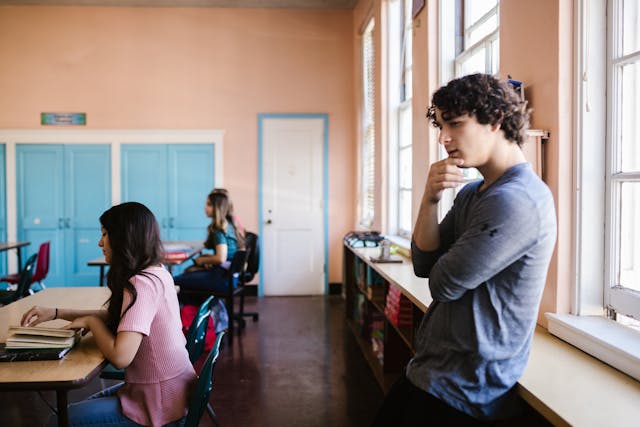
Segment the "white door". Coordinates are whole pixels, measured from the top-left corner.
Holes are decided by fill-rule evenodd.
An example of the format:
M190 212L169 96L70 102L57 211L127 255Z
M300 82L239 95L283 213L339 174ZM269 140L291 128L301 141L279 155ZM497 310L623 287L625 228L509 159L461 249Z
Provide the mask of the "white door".
M261 261L263 269L262 282L262 294L267 295L317 295L325 293L324 209L323 190L323 146L325 117L309 118L301 114L300 118L290 117L261 117L262 140L262 198L261 209L263 248Z

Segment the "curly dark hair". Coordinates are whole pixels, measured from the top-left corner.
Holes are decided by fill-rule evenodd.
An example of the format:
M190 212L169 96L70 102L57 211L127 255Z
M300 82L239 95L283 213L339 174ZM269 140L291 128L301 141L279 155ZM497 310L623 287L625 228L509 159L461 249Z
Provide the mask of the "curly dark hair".
M103 213L100 217L101 226L107 231L111 250L111 259L107 276L107 284L112 293L108 303L108 326L111 331L116 333L121 317L135 302L137 298L137 293L134 287L129 281L134 275L143 274L143 270L150 266L160 264L164 257L164 251L161 240L159 226L154 215L145 205L135 202L127 202L112 207ZM124 289L128 290L133 296L132 301L126 309L122 311Z
M507 140L514 142L521 146L526 138L525 133L529 126L529 118L531 110L527 106L527 102L522 100L509 83L498 79L491 75L485 74L473 74L452 80L446 85L437 90L432 97L432 103L427 112L427 117L435 127L439 127L435 113L436 108L441 111L442 117L446 120L467 114L474 115L480 124L499 124Z

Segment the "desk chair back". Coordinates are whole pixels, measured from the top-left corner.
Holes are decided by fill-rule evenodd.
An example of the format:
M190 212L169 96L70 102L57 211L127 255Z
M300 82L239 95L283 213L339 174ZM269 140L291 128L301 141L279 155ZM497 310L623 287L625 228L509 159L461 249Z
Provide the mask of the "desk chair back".
M24 266L23 270L21 271L16 290L4 290L0 291L0 304L8 304L28 295L31 283L32 275L38 254L34 254L29 257Z
M246 267L243 278L243 283L249 282L253 279L259 268L260 254L260 249L258 239L258 235L252 232L247 231L245 234L245 245L247 252L247 262Z
M187 330L186 346L191 363L194 364L201 356L204 350L206 333L213 307L217 300L214 296L209 296L199 307L198 311L193 319L188 331Z
M213 385L213 373L215 364L219 354L221 341L225 334L223 330L217 336L215 344L203 365L193 393L190 400L188 412L184 427L198 427L200 419L209 405L209 398ZM218 426L217 418L212 414L213 410L209 410L215 425Z
M246 290L244 288L245 284L252 281L259 269L260 255L260 247L258 237L258 235L252 232L245 232L245 244L247 252L247 263L241 286L243 287L240 297L239 311L236 317L239 319L240 329L244 328L246 324L243 317L252 317L253 321L255 322L259 320L259 314L257 311L251 312L245 312L244 307L244 299Z
M38 251L37 258L37 263L33 275L32 280L31 278L32 283L38 282L43 290L45 287L43 280L47 275L49 270L50 248L50 240L41 244Z
M29 295L29 291L32 281L32 277L34 269L35 264L37 260L37 254L33 254L28 258L22 271L20 277L16 291L16 297L14 301Z

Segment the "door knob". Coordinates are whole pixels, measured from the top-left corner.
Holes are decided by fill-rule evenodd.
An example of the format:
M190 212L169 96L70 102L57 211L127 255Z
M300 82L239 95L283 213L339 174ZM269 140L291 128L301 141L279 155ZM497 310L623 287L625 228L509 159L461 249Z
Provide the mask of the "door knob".
M267 219L269 220L265 221L265 224L270 225L268 224L272 224L272 220L271 219Z

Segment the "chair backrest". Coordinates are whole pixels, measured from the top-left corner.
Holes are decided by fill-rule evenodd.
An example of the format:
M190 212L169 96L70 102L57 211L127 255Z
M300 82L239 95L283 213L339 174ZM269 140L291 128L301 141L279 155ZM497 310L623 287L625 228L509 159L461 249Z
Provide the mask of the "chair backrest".
M220 345L225 332L223 331L217 335L216 341L212 349L202 367L197 381L196 386L190 399L188 411L184 427L197 427L204 412L206 410L213 384L213 372L216 361L219 355Z
M50 248L50 240L41 244L38 251L37 258L37 262L35 270L32 277L32 282L39 282L47 276L49 268Z
M244 272L245 267L247 258L247 252L245 249L236 251L232 260L227 274L229 279L228 288L229 295L232 295L235 288L240 277Z
M259 268L260 254L260 248L258 240L258 235L252 232L245 232L245 245L248 253L247 256L247 263L246 268L243 279L243 282L248 282L252 280L257 272Z
M216 301L215 296L210 296L201 304L188 330L186 340L186 346L191 363L194 364L196 360L198 360L204 351L206 334L210 316L211 316L212 308Z
M32 282L32 277L34 269L35 264L37 259L37 254L32 254L27 260L21 272L20 271L20 276L14 296L14 301L19 299L28 295L30 286Z

